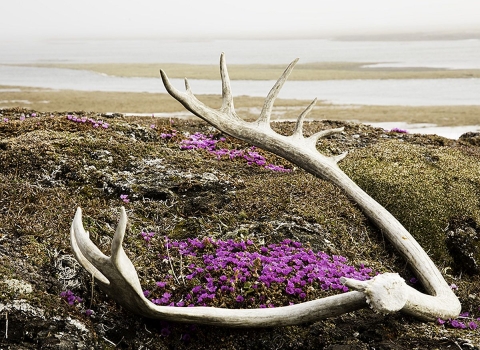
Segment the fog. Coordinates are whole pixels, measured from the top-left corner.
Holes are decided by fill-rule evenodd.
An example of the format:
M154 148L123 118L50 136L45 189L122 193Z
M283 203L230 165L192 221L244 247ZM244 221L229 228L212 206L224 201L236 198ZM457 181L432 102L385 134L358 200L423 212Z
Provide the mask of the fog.
M290 1L255 1L251 0L231 1L209 0L196 1L124 0L86 0L74 2L61 0L21 0L17 1L2 1L0 8L2 19L0 23L0 40L72 38L152 37L205 39L210 38L315 38L349 35L362 35L398 33L453 33L480 32L480 6L478 0L420 0L386 1L382 0Z

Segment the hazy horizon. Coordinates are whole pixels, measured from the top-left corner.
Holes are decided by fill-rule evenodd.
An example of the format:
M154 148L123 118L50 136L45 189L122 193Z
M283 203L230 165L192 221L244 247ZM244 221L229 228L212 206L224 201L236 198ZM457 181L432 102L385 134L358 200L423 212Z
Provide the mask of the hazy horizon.
M240 3L227 3L217 0L172 2L167 4L152 0L139 0L134 3L124 0L85 1L75 3L58 0L25 0L1 5L2 19L0 23L0 41L68 39L153 38L193 40L232 39L313 39L334 38L338 40L349 38L353 40L364 37L372 39L388 37L399 40L403 38L418 40L443 37L448 39L465 38L480 38L480 22L478 16L480 5L477 0L434 0L391 2L376 0L339 0L334 2L314 2L299 0L293 5L285 1L263 1L244 0Z

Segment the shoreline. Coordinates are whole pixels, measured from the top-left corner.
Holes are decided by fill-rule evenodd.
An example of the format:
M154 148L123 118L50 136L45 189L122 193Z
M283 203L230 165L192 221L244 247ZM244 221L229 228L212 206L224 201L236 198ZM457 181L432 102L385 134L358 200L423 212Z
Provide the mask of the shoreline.
M157 93L106 92L61 90L8 86L0 86L0 109L19 107L43 112L54 111L64 112L85 111L93 111L101 113L124 113L137 114L182 113L186 112L182 105L167 94ZM324 120L357 121L363 123L372 123L389 122L415 124L432 124L442 127L469 126L478 125L480 120L480 106L383 106L361 105L335 105L323 103L319 100L309 115L309 119L318 120ZM272 120L280 120L295 119L312 102L308 100L277 99L273 111ZM263 97L240 96L235 98L235 107L238 114L245 118L257 118L264 101ZM221 104L221 97L217 95L197 95L200 100L213 108L219 108Z
M480 78L480 69L457 69L422 67L384 67L389 62L319 62L315 63L297 63L289 78L290 81L346 80L401 79L442 79L465 78ZM171 79L182 79L186 77L190 79L219 80L219 69L218 65L162 63L95 63L91 64L65 63L19 64L4 64L0 65L27 67L56 68L88 71L115 77L150 77L158 78L160 69L164 70ZM284 64L229 64L228 69L231 80L277 80L286 68L288 61Z

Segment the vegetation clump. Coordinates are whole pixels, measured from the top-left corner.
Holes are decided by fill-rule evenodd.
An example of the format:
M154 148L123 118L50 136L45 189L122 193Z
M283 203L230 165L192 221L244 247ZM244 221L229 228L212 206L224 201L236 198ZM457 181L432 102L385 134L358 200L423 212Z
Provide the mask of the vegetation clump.
M303 247L302 243L286 239L279 243L266 246L255 240L214 240L207 237L202 240L197 238L179 241L164 237L154 248L158 253L159 278L151 290L145 290L144 294L155 304L173 306L205 306L247 308L260 308L284 306L328 296L328 291L347 292L348 288L340 282L340 276L362 280L370 279L372 271L362 265L358 269L348 264L346 258L336 255L332 256ZM142 232L141 236L149 245L155 242L153 233Z

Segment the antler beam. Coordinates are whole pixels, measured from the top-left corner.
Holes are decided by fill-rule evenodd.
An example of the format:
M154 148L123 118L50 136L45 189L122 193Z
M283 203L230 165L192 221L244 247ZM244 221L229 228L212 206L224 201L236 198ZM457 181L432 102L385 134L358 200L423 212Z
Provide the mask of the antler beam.
M335 133L341 132L343 128L321 131L309 137L303 135L303 120L316 103L315 99L299 117L293 134L289 136L280 135L270 128L270 118L274 101L297 61L292 62L268 94L259 117L255 122L248 122L236 116L224 54L220 58L220 70L222 82L222 107L217 110L206 106L195 97L185 79L186 92L182 92L173 87L164 71L160 71L163 82L169 94L179 101L189 111L208 122L223 132L283 157L314 175L332 182L344 191L380 229L411 266L429 294L422 293L407 285L398 274L390 273L379 275L368 281L360 281L344 278L342 282L356 291L345 293L295 305L270 309L228 309L204 307L184 308L155 305L145 298L135 269L122 248L127 219L125 211L122 206L120 220L112 244L111 256L107 257L93 244L82 224L82 212L78 207L71 229L71 245L77 259L83 267L93 275L102 289L123 306L134 312L146 317L184 322L192 322L233 327L252 327L283 326L314 321L353 311L370 305L374 310L383 313L402 311L425 320L456 318L462 309L460 303L431 259L411 235L392 215L351 180L336 164L347 155L328 157L320 154L316 148L317 139Z

